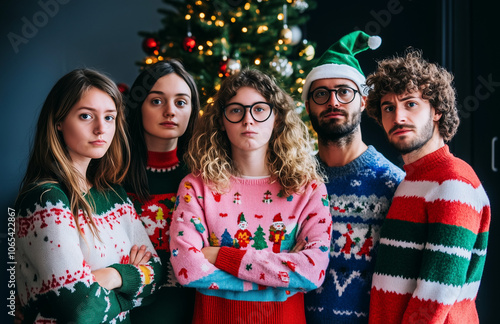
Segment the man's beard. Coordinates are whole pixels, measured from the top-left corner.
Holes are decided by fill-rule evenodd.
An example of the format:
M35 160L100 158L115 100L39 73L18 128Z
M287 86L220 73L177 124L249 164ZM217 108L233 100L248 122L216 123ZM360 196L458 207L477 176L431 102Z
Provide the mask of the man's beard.
M361 111L355 112L351 116L344 110L339 109L335 108L332 108L322 112L319 117L316 115L310 114L311 123L318 136L319 141L324 143L333 142L338 142L344 139L349 139L359 126L361 122ZM346 121L342 123L337 119L331 119L327 121L320 124L319 118L331 112L342 113L346 117Z
M432 118L429 118L429 122L425 124L425 125L422 129L421 133L416 133L416 137L412 140L408 142L401 141L395 142L390 141L391 144L403 155L410 153L417 150L421 148L433 137L434 131L435 126ZM388 132L391 133L396 130L402 128L417 129L413 126L409 125L397 125Z

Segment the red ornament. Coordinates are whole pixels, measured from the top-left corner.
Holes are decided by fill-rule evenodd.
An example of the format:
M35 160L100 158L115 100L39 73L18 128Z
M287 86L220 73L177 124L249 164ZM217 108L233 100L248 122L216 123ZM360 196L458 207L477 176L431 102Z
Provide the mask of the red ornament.
M156 54L158 54L154 52L159 50L159 43L156 39L152 37L147 37L149 38L145 38L142 43L142 47L146 54L151 55Z
M184 38L183 45L184 50L188 52L192 52L196 46L196 41L195 37L191 36L187 36Z
M228 62L227 59L222 61L219 64L219 76L227 76L230 74L227 71L227 66Z
M118 89L120 92L121 93L126 95L127 93L128 95L129 89L129 88L127 84L123 83L118 83L117 85Z

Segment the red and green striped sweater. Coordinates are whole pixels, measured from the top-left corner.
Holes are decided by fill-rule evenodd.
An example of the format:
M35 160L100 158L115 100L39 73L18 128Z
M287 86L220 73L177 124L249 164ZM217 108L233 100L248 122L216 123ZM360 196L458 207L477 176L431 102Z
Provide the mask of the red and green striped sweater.
M381 232L379 252L372 284L369 323L479 323L475 302L485 262L490 216L490 207L488 198L477 176L469 165L451 154L446 146L410 164L405 165L406 177L397 189Z
M79 232L75 224L68 197L59 184L43 184L33 188L18 198L16 222L17 235L16 242L16 281L25 322L50 323L129 323L129 311L155 290L157 281L161 279L162 271L160 260L156 254L147 234L123 188L115 185L111 191L99 192L93 187L87 195L95 206L95 212L92 216L99 232L99 239L93 236L81 211L78 217L83 236ZM91 271L112 266L121 274L123 285L119 289L107 290L99 285ZM146 245L153 255L148 263L138 267L128 264L130 249L134 245Z

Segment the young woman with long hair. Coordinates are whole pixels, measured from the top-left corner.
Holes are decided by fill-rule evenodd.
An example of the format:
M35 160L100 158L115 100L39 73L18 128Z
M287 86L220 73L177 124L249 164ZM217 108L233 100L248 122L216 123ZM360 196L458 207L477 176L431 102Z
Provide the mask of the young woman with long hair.
M198 92L193 78L177 60L167 60L148 66L136 79L130 91L126 106L132 157L131 166L127 175L125 187L149 235L167 273L160 285L160 289L154 297L143 299L140 307L133 309L131 317L133 322L154 322L164 318L168 323L188 323L192 317L194 302L194 289L182 288L171 271L169 244L169 232L171 220L171 213L180 181L188 174L187 168L182 159L199 113L199 101Z
M123 188L119 186L128 170L130 157L126 135L122 97L113 81L99 72L88 69L77 69L63 76L50 91L41 110L26 173L16 203L16 262L16 282L25 322L48 321L63 323L80 323L121 322L129 320L129 312L139 300L151 294L162 274L160 261Z
M292 99L279 87L274 79L256 70L246 69L224 80L214 100L205 110L194 132L186 157L192 173L181 181L170 231L172 256L171 261L180 284L197 288L193 323L305 323L303 292L317 288L322 284L329 259L331 224L326 189L317 170L317 163L310 153L306 128L295 111Z

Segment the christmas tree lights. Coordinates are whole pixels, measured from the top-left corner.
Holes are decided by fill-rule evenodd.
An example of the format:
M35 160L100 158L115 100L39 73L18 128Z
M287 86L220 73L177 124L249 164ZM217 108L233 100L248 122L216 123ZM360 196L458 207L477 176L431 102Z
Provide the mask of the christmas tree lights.
M201 94L202 106L210 101L224 78L246 67L255 68L275 76L282 87L296 99L299 113L303 107L300 101L303 82L308 71L314 64L314 44L305 40L305 24L309 17L305 12L316 5L312 0L230 0L225 1L207 0L164 0L166 7L158 10L162 15L163 28L155 32L139 32L145 38L141 46L147 55L139 63L142 67L165 59L174 58L181 60L189 72L194 76Z

